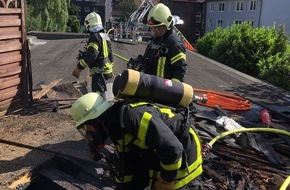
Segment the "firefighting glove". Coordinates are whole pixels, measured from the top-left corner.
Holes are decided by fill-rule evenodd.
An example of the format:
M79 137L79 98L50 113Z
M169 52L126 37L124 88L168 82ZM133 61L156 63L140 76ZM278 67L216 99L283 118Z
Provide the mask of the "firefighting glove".
M127 68L130 69L136 70L138 71L142 71L143 67L144 67L143 62L143 57L142 55L138 55L138 57L134 59L132 58L131 57L127 64Z
M153 189L154 190L172 190L173 188L174 182L168 182L164 180L160 177L155 183Z
M80 72L83 70L79 69L81 68L75 67L72 73L72 74L74 77L79 78L80 74Z
M98 151L94 151L96 152L90 152L90 158L95 161L98 161L102 159L103 158L104 158L102 154Z

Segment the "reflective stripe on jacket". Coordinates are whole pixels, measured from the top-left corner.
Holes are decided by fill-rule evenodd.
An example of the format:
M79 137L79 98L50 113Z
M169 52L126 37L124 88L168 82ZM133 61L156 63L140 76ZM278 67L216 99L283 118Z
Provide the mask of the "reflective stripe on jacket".
M109 74L113 72L113 56L110 39L106 33L91 33L88 42L86 46L86 50L87 50L84 56L80 61L77 66L81 69L88 67L90 68L90 75L97 73Z
M148 185L152 186L157 178L160 176L167 181L175 181L174 189L179 189L183 187L202 173L202 165L201 146L198 136L191 127L186 138L181 141L177 138L181 124L181 119L177 120L168 126L164 122L175 115L170 109L157 107L146 102L139 102L137 103L131 103L125 106L122 119L124 124L123 130L120 130L121 126L116 126L117 121L121 122L119 118L114 120L111 116L108 121L110 134L112 140L116 146L117 153L124 163L122 180L117 177L116 182L120 184L130 183L134 179L133 172L139 169L134 167L134 163L142 160L147 167L148 165L149 177ZM114 105L111 109L115 110L116 114L120 115L120 107ZM114 114L110 114L112 117Z
M163 78L165 78L183 82L187 66L186 61L186 50L182 41L178 35L170 29L162 38L152 38L149 42L146 48L145 53L143 56L143 60L147 60L145 64L147 64L144 69L144 73L151 74Z

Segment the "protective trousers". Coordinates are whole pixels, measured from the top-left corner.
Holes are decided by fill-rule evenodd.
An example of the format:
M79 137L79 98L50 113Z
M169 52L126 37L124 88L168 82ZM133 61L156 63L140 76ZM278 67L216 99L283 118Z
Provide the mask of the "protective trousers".
M91 89L92 87L92 92L99 92L102 96L104 95L105 97L105 92L107 91L106 82L104 77L102 73L96 73L91 76L92 78Z

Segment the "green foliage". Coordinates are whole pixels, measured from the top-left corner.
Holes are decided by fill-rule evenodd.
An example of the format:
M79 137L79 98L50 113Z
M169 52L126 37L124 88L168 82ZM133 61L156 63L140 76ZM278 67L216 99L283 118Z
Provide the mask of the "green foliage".
M75 32L79 33L80 32L80 28L81 26L80 21L77 17L79 10L80 12L80 7L77 6L73 4L68 7L68 9L69 17L67 25L67 32Z
M67 31L70 32L74 32L79 33L80 31L80 22L77 17L78 16L70 16L68 22L67 27L68 25Z
M288 53L278 53L267 58L268 59L263 59L259 61L258 65L260 66L260 78L271 83L275 85L283 88L290 91L290 52L286 52Z
M28 31L34 30L39 31L57 31L62 32L66 31L66 26L68 19L68 7L69 1L67 0L31 0L27 1L27 15L26 13L27 27Z
M248 74L252 76L260 78L273 83L278 86L277 82L281 83L284 88L287 87L285 79L285 74L289 74L289 57L287 52L290 52L287 43L288 39L283 26L264 28L253 28L249 23L244 23L239 25L233 25L224 29L218 28L214 31L208 33L197 41L196 47L197 47L199 53L222 63L240 71Z
M125 16L125 18L128 18L137 8L138 7L134 4L134 0L123 0L120 4L120 6Z

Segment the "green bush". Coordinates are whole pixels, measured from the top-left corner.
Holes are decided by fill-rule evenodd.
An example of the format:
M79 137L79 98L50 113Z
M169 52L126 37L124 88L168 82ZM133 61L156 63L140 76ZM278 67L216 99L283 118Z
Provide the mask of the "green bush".
M259 78L260 78L274 85L278 86L287 90L290 90L290 53L288 52L283 54L279 53L276 54L265 59L260 60L258 64L260 69Z
M289 58L288 53L290 48L286 46L288 40L283 26L275 26L267 28L266 27L254 28L249 23L244 23L239 25L233 25L224 29L219 27L215 31L207 33L205 36L197 40L196 46L199 53L224 64L229 66L242 72L261 79L287 89L290 90L288 85L286 85L287 79L285 82L285 74L289 74ZM271 74L275 73L275 75L270 76Z

